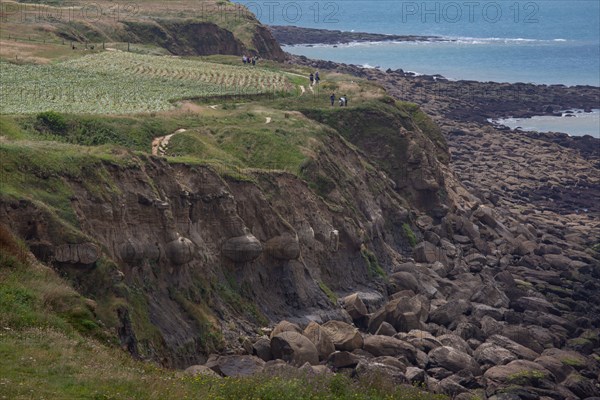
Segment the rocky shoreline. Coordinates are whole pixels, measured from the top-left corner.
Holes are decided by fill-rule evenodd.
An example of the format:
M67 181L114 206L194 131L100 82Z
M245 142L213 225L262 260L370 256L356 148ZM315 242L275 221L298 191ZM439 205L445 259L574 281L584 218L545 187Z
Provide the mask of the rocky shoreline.
M283 321L260 336L245 338L237 354L210 357L205 365L191 367L188 372L234 376L266 371L273 375L290 368L307 374L344 373L360 378L374 373L397 385L414 385L458 399L597 399L600 395L600 208L597 200L600 196L599 140L591 137L573 138L563 134L514 132L493 126L486 120L520 112L520 117L570 108L590 109L598 104L598 88L446 81L437 77L413 76L397 71L381 71L291 56L293 63L302 63L324 71L337 70L378 81L397 99L414 102L433 116L445 135L452 155L444 185L456 207L433 217L417 215L418 236L423 238L410 256L392 268L381 297L359 290L338 301L346 316L340 319L291 322ZM504 98L500 89L522 93L515 98Z
M332 45L365 42L379 42L394 41L398 42L429 41L449 41L439 36L398 35L390 35L360 32L351 32L336 30L305 28L293 26L277 26L273 25L268 27L274 38L282 45L315 45L319 44Z

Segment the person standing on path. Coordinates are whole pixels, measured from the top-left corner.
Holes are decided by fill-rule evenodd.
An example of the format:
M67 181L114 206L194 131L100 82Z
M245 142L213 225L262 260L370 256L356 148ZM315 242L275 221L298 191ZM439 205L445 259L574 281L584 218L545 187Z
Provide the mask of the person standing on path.
M309 76L310 84L312 87L314 80L314 76L312 72L311 72Z
M332 93L330 97L331 105L332 106L334 106L335 100L335 93Z
M319 72L317 70L315 73L314 79L315 77L315 84L319 84L320 80Z

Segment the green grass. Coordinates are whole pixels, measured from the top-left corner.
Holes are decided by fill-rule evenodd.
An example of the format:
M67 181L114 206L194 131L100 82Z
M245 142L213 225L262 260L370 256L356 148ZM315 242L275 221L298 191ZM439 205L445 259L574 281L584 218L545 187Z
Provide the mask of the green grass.
M382 278L386 278L387 274L386 273L379 263L375 254L371 251L365 247L361 249L361 254L363 258L367 264L367 271L370 278L374 278L374 277L378 276Z
M403 223L402 226L403 231L404 235L411 247L415 247L417 243L417 239L409 224L407 223Z
M322 281L318 281L318 284L320 288L327 296L330 301L333 305L337 305L338 299L336 294Z
M0 93L0 108L3 114L24 114L48 111L100 114L123 114L147 112L173 109L175 100L195 98L270 93L291 88L284 75L258 68L245 68L170 57L145 55L122 52L102 52L55 64L41 65L17 65L1 61L0 79L3 89Z

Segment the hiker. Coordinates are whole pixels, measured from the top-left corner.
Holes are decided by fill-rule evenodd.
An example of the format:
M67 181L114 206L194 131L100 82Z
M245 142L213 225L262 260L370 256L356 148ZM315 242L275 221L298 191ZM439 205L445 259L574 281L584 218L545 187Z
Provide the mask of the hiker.
M313 73L310 73L309 77L310 83L311 87L312 86L314 81L314 77Z
M347 95L344 94L343 96L344 100L344 106L348 106L348 99Z
M244 64L248 63L247 62L247 58L246 55L243 55L242 59L243 63Z
M315 77L315 84L319 84L320 78L319 73L317 70L315 73L314 79Z
M345 101L344 97L340 97L339 99L339 103L340 107L343 107L345 102Z
M334 106L335 100L335 93L332 93L330 97L331 105L332 106Z
M252 65L255 66L256 64L256 57L253 57L252 60Z

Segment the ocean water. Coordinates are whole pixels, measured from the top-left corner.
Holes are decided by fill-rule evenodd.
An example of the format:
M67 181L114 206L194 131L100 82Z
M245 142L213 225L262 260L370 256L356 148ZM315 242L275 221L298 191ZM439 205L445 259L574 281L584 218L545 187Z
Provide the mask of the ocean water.
M493 120L494 123L510 127L512 129L518 128L524 131L555 132L569 133L570 135L579 136L590 135L600 140L600 109L595 109L590 112L586 113L581 110L574 110L569 114L565 113L561 116L536 116L529 118L510 118Z
M286 51L308 57L382 68L402 69L422 74L440 74L449 79L467 79L485 81L600 86L600 0L475 1L459 0L421 1L385 0L290 1L282 0L237 0L249 8L264 24L297 26L348 31L412 35L440 36L453 41L446 42L414 42L354 43L345 45L285 46ZM589 124L585 131L596 133L600 128L598 113L581 124Z

